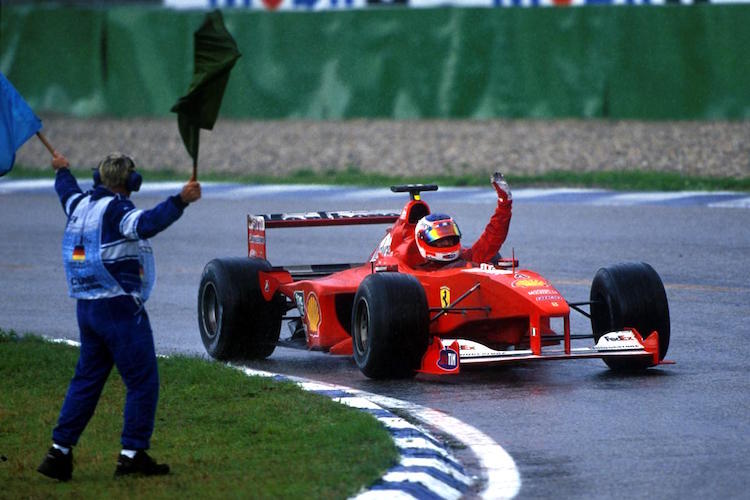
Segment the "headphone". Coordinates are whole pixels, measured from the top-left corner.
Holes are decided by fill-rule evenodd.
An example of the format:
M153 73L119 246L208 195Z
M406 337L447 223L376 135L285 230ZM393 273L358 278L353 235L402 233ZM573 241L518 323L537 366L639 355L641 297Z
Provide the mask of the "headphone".
M126 190L130 192L136 192L140 189L143 179L140 173L135 170L135 162L128 155L123 155L115 160L116 162L121 161L127 162L127 167L129 171L125 184ZM104 162L108 160L109 156L100 162L96 169L94 169L92 175L94 183L94 188L102 184L100 169Z

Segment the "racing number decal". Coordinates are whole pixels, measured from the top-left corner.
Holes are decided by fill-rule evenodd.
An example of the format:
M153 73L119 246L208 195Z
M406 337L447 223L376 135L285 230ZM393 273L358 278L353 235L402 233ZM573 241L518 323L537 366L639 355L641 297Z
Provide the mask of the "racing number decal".
M450 305L451 301L451 294L449 286L440 286L440 300L442 308L446 308Z

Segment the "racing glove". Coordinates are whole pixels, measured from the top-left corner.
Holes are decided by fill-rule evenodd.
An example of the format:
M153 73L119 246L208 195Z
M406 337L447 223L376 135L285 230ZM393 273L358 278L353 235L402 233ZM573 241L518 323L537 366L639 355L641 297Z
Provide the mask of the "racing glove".
M498 202L501 204L508 204L512 202L512 195L511 190L509 185L505 179L502 173L496 171L491 177L491 181L492 185L496 191L498 196Z

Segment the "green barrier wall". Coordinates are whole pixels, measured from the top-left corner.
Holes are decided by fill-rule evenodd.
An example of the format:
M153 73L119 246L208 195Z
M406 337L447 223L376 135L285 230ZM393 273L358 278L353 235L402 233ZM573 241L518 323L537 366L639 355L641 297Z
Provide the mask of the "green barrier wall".
M19 9L2 6L0 10L0 68L36 111L51 110L86 115L107 112L101 77L102 49L100 34L105 25L105 17L98 12L84 9Z
M750 5L696 5L692 6L464 9L381 9L320 13L224 11L225 19L243 54L232 73L221 116L239 118L285 118L336 119L362 117L410 118L587 117L661 119L749 118L750 106ZM36 110L80 115L168 116L170 107L187 88L192 70L192 33L201 23L204 13L143 7L125 7L105 10L23 6L1 8L0 67Z

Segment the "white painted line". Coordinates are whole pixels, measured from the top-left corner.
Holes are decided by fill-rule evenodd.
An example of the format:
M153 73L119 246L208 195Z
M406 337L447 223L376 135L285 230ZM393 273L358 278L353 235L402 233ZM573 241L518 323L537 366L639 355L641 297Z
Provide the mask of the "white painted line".
M53 343L64 344L71 346L80 348L80 342L67 339L63 339L57 338L59 339L48 339L49 341Z
M0 180L0 193L13 193L19 191L47 189L53 190L54 185L54 180L50 179L39 179L35 180L26 180L8 181Z
M565 195L577 195L581 197L592 196L599 196L609 194L616 194L616 192L604 189L586 188L522 188L512 190L512 195L514 200L532 200L538 198ZM467 188L462 188L466 190L466 196L475 201L483 201L490 202L496 200L497 196L494 190L490 188L472 191Z
M524 188L511 191L512 193L513 199L529 199L541 197L545 197L563 195L589 195L596 194L596 195L609 193L610 191L600 189L578 188ZM490 193L495 196L494 190Z
M745 209L750 208L750 197L745 197L732 200L710 203L708 206L712 208L743 208Z
M402 193L392 193L390 190L382 188L367 188L363 189L359 188L352 188L343 192L336 197L340 199L373 200L378 199L392 199L395 201L399 201L400 199L397 195Z
M177 182L171 181L169 182L155 182L143 183L139 191L133 195L135 197L142 195L156 193L164 191L175 191L175 194L179 193L183 186L185 182Z
M251 199L256 196L267 194L273 194L277 192L277 190L269 190L267 186L246 186L240 187L234 186L223 190L207 193L206 193L205 197L216 199L227 199L232 200Z
M468 194L475 193L490 192L495 193L494 189L489 186L489 178L488 183L486 187L484 186L440 186L437 191L426 191L422 192L423 196L425 194L454 193ZM398 192L393 194L399 194Z
M639 192L616 194L595 200L590 204L597 205L617 206L622 205L633 205L653 203L659 203L706 194L703 192L697 192L684 191L680 192Z
M313 192L328 191L334 188L330 186L320 185L243 185L235 184L233 185L227 185L227 189L218 191L212 191L206 194L211 198L226 199L252 199L253 197L278 194L287 194L299 192Z

